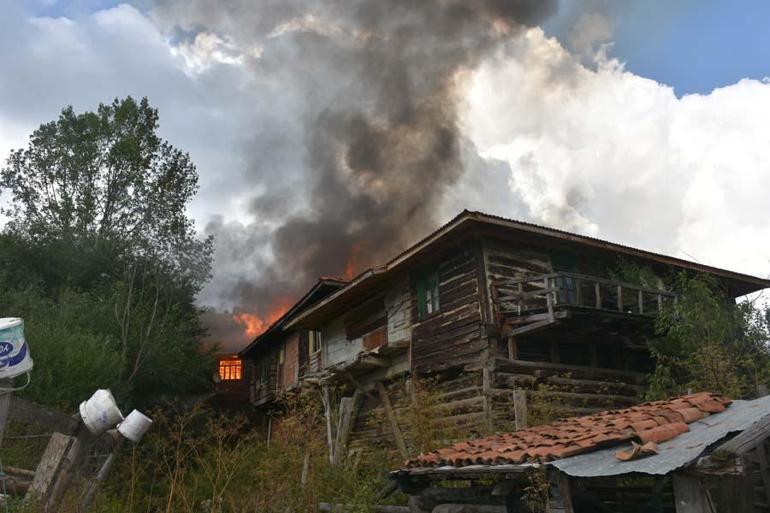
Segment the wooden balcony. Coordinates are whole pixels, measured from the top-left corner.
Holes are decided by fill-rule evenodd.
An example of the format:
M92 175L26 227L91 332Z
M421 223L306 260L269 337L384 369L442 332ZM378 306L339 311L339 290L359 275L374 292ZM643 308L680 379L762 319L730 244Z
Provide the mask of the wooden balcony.
M609 279L569 272L532 275L520 278L497 280L492 283L492 296L498 317L502 320L511 319L515 325L520 325L511 333L527 331L553 323L560 317L559 312L571 309L576 309L632 316L655 317L667 302L676 301L675 294L662 289L655 289Z

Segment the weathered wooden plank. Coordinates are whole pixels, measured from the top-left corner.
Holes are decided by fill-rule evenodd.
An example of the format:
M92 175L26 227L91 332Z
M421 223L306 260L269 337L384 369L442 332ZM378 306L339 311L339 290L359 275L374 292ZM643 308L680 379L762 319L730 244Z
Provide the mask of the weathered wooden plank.
M691 476L679 473L675 473L673 479L676 513L713 513L711 509L703 488L699 479Z
M573 513L573 509L571 497L569 480L567 475L559 472L550 477L549 497L547 513Z
M515 372L526 369L532 371L548 372L569 373L575 376L581 376L592 377L601 376L613 378L619 378L632 383L644 383L647 378L645 374L611 369L595 368L563 364L557 364L546 362L519 360L511 360L500 358L496 360L496 366L500 372Z
M378 382L376 386L383 404L397 447L402 457L406 459L409 455L395 415L388 395L382 383L383 382Z
M51 437L42 457L34 473L34 477L24 500L42 503L46 501L49 496L65 457L75 439L73 437L56 432L54 432Z
M750 427L719 446L713 453L723 455L742 455L753 449L764 442L770 435L770 415L766 415L754 423Z

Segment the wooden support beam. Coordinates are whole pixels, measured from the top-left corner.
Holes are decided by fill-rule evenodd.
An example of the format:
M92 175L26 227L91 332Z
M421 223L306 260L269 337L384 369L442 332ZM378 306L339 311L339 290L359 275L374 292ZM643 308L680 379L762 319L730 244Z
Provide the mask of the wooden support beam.
M569 480L566 474L559 472L550 477L549 497L547 513L574 513L571 497Z
M750 427L716 448L713 454L722 456L729 455L742 455L759 446L770 436L770 415L766 415L755 422Z
M96 493L101 485L106 479L111 471L118 454L125 440L124 437L116 432L113 433L116 438L114 445L110 453L100 468L97 474L90 484L79 508L79 512L82 513L88 510L94 498Z
M337 434L334 450L334 463L337 464L343 461L346 455L349 437L363 394L358 387L354 392L353 397L345 397L341 399L340 404Z
M508 336L508 358L512 360L518 359L518 347L516 338L512 336Z
M329 453L329 459L330 463L334 464L334 439L331 414L331 403L328 385L322 385L321 390L322 401L324 408L324 412L327 435L327 442Z
M386 390L382 382L377 382L376 386L386 412L386 415L390 424L391 430L394 436L398 450L404 459L408 458L409 454L404 440L399 427L397 421L393 408Z
M490 391L492 388L492 370L486 365L482 370L482 387L483 407L487 432L490 433L494 432L491 395Z
M528 427L528 411L526 390L521 389L513 389L513 400L515 424L516 430L524 429Z
M360 363L365 364L372 365L383 368L389 368L391 365L390 361L384 358L378 357L371 355L366 355L361 358Z
M683 474L677 473L673 477L674 494L675 500L676 513L714 513L710 505L710 503L699 478Z
M34 473L34 477L25 497L25 502L31 501L35 503L43 503L47 501L62 465L65 457L75 438L56 432L52 435L40 461Z
M351 383L356 389L361 391L366 397L376 402L376 397L366 390L363 386L353 375L348 372L343 373Z
M75 473L85 457L94 440L94 436L89 431L81 419L75 431L75 435L63 460L55 482L52 487L48 500L44 509L44 513L55 513L59 511L63 499L70 485Z
M770 470L768 467L768 460L766 450L766 444L763 443L754 448L757 455L757 460L759 464L760 472L765 492L766 497L770 498Z

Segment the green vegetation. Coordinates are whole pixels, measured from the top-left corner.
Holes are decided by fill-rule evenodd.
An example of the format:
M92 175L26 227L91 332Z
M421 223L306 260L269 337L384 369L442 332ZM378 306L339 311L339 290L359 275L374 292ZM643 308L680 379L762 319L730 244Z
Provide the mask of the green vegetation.
M656 320L659 337L651 342L652 350L657 365L651 378L648 398L657 399L690 391L706 390L725 394L733 398L756 397L758 388L770 384L770 335L768 328L767 312L750 301L732 302L712 279L701 276L696 277L683 273L677 273L672 280L673 289L677 295L677 302L665 307Z
M197 190L197 172L189 156L157 137L158 115L145 99L139 102L129 97L98 108L96 112L75 113L71 107L65 108L57 120L42 125L32 133L28 147L12 152L0 174L0 186L9 206L1 212L10 219L0 236L0 310L4 316L24 317L27 337L36 363L33 383L22 393L35 401L70 411L97 388L111 388L124 406L155 404L163 396L194 392L205 386L212 359L200 351L201 328L194 298L209 276L212 240L199 241L185 209Z

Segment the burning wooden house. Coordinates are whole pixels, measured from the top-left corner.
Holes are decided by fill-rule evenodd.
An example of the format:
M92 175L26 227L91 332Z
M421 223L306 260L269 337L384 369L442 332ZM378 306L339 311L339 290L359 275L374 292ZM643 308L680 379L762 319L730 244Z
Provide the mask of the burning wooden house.
M239 354L254 367L251 397L254 407L266 409L279 394L308 383L321 388L326 402L330 451L333 459L369 447L387 444L406 456L411 442L398 415L410 401L414 379L434 377L443 420L468 432L490 433L513 430L527 425L528 399L543 391L560 405L562 414L582 414L634 404L645 386L645 376L654 367L648 348L658 310L675 299L667 281L675 270L711 276L732 299L770 286L770 281L563 231L466 210L451 221L384 265L366 270L349 282L322 280L266 332ZM646 281L627 279L619 271L622 263L650 270Z

